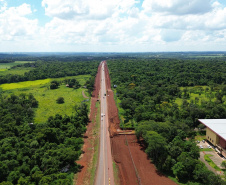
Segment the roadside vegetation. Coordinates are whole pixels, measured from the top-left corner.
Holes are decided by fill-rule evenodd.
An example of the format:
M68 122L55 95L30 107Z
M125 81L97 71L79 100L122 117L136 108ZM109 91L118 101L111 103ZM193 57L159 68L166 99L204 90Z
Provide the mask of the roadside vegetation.
M90 142L93 142L92 146L94 146L94 151L93 158L92 158L89 171L90 175L90 179L87 181L91 183L89 184L94 184L95 182L95 177L97 170L98 163L99 151L100 144L99 135L98 133L100 129L100 118L101 120L100 116L101 112L100 107L100 103L98 102L96 102L97 113L95 126L93 130L93 135L94 140Z
M86 126L88 122L89 102L83 96L84 86L92 85L92 80L95 76L99 62L92 61L82 62L62 62L58 61L54 62L41 61L33 62L29 62L25 61L17 63L10 60L8 64L4 59L4 66L0 64L0 139L0 184L32 184L57 184L72 185L74 174L79 171L80 167L76 162L81 154L81 150L83 143L83 134L86 130ZM50 88L55 86L57 88Z
M197 136L201 139L203 135L201 126L197 119L213 118L211 119L225 118L226 112L226 86L224 83L226 80L225 69L226 71L226 63L225 58L168 59L136 59L109 60L108 63L112 86L118 85L115 91L118 99L118 103L123 111L120 110L122 125L130 129L135 129L137 138L145 144L147 154L156 166L158 170L170 176L174 176L177 181L186 184L197 184L214 185L212 184L220 185L225 183L220 177L209 171L203 163L198 160L200 155L200 149L196 146L195 139Z

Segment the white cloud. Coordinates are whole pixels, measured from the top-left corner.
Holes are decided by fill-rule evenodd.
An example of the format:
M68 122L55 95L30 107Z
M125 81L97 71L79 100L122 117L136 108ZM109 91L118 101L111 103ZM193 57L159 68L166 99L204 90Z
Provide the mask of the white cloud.
M102 0L69 0L65 1L59 0L43 0L42 2L42 6L45 7L46 16L47 15L51 17L55 17L63 19L72 19L76 18L87 19L105 19L112 16L115 13L119 11L120 12L125 12L137 2L134 0L116 0L112 1Z
M172 14L176 15L195 14L202 14L207 12L211 10L211 0L144 0L142 7L144 8L145 12L149 13L153 13Z
M33 36L37 30L37 26L38 20L33 20L26 18L26 16L31 14L32 12L30 5L24 3L20 6L16 7L6 8L0 13L0 30L1 34L0 36L0 40L14 40L19 39L20 36Z
M116 0L112 1L102 0L42 0L42 5L46 15L52 19L43 26L38 28L38 19L31 18L37 7L31 8L31 5L25 3L17 7L7 7L6 1L0 0L1 7L0 10L0 41L5 41L4 46L8 46L5 40L12 40L15 46L23 44L24 48L42 51L145 51L168 50L181 50L185 49L195 50L202 45L208 49L212 47L217 48L218 44L226 49L226 21L226 8L216 0L146 0L139 2L142 7L136 6L139 0ZM4 47L0 44L0 50Z
M8 7L7 3L4 1L2 1L3 5L0 10L0 51L23 51L32 50L33 52L32 47L33 49L36 43L33 41L36 40L38 36L38 21L37 19L33 19L27 18L32 14L32 10L30 5L25 3L17 7Z

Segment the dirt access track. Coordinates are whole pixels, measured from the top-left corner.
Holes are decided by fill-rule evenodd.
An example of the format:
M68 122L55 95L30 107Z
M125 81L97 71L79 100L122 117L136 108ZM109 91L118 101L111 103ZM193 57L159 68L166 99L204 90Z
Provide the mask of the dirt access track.
M109 72L106 64L105 67L105 74L107 93L108 111L109 125L109 129L111 137L111 143L113 159L116 163L118 167L119 171L120 185L137 185L140 178L140 184L145 185L176 185L176 183L171 180L158 172L155 167L148 158L146 153L144 152L144 148L142 144L138 143L135 135L118 135L119 127L120 122L118 114L118 110L114 100L114 94L111 89L111 85Z

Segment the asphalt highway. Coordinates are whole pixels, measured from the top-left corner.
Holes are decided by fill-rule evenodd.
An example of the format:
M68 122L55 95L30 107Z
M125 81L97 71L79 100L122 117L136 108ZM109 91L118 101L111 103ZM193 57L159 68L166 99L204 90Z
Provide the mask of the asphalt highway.
M96 176L95 183L95 185L114 185L113 167L112 163L112 159L110 141L110 137L108 129L109 125L108 126L108 121L107 102L107 94L106 89L105 74L104 67L105 63L103 60L100 65L102 65L101 70L101 86L100 93L101 113L101 118L100 137L100 141L99 158Z

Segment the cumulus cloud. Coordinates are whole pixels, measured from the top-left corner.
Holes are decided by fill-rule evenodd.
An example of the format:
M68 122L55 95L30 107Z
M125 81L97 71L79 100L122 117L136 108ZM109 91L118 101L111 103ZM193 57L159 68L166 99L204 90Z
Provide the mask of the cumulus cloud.
M211 10L212 8L210 2L211 4L211 0L144 0L143 4L142 6L147 13L153 13L172 14L176 15L195 14L202 14L207 12Z
M188 48L195 45L201 44L214 46L214 43L223 45L226 40L226 8L216 0L146 0L142 1L136 0L116 0L112 1L102 0L43 0L41 5L45 11L45 15L49 17L49 21L43 27L38 27L38 20L30 17L35 11L31 5L25 3L17 7L7 7L6 1L0 0L0 40L11 40L31 46L39 47L43 52L44 47L46 51L62 50L67 51L99 51L97 50L110 51L129 51L131 47L135 51L145 51L174 49ZM140 6L137 6L138 2Z
M37 30L37 26L38 20L33 20L26 18L26 16L31 14L32 12L30 5L24 3L21 6L8 8L5 6L5 8L1 11L0 16L0 31L1 35L0 36L0 40L15 40L19 38L21 36L33 36ZM21 38L24 39L24 38L25 37Z
M211 31L217 30L226 29L226 8L222 6L219 2L216 1L211 5L209 1L209 4L213 7L208 11L203 14L182 14L178 15L172 14L168 14L156 12L150 15L147 15L145 9L144 11L147 18L150 24L155 28L169 29L188 30L207 30L205 31L213 30ZM167 1L169 5L167 6L172 7L172 2L179 2L175 0L169 0L171 1ZM159 5L166 6L167 4L165 1L158 1ZM185 6L185 1L180 1L180 3L184 3ZM190 11L195 13L195 10ZM152 1L153 4L156 1Z
M42 33L46 36L46 40L52 41L59 43L65 43L83 45L87 44L96 45L130 45L157 44L164 45L164 43L195 42L195 40L202 42L206 42L213 38L217 41L225 39L224 36L225 32L217 33L218 30L225 29L225 19L226 14L225 9L220 3L209 0L157 0L144 0L142 4L142 9L136 7L137 0L119 0L111 1L91 0L85 0L81 1L73 0L64 1L60 0L43 0L41 4L45 7L46 15L54 18L43 28Z
M69 0L65 1L61 0L43 0L42 5L45 9L46 15L63 19L72 19L76 18L89 19L105 19L112 16L115 12L125 12L137 2L134 0L116 0L112 1L100 0Z

